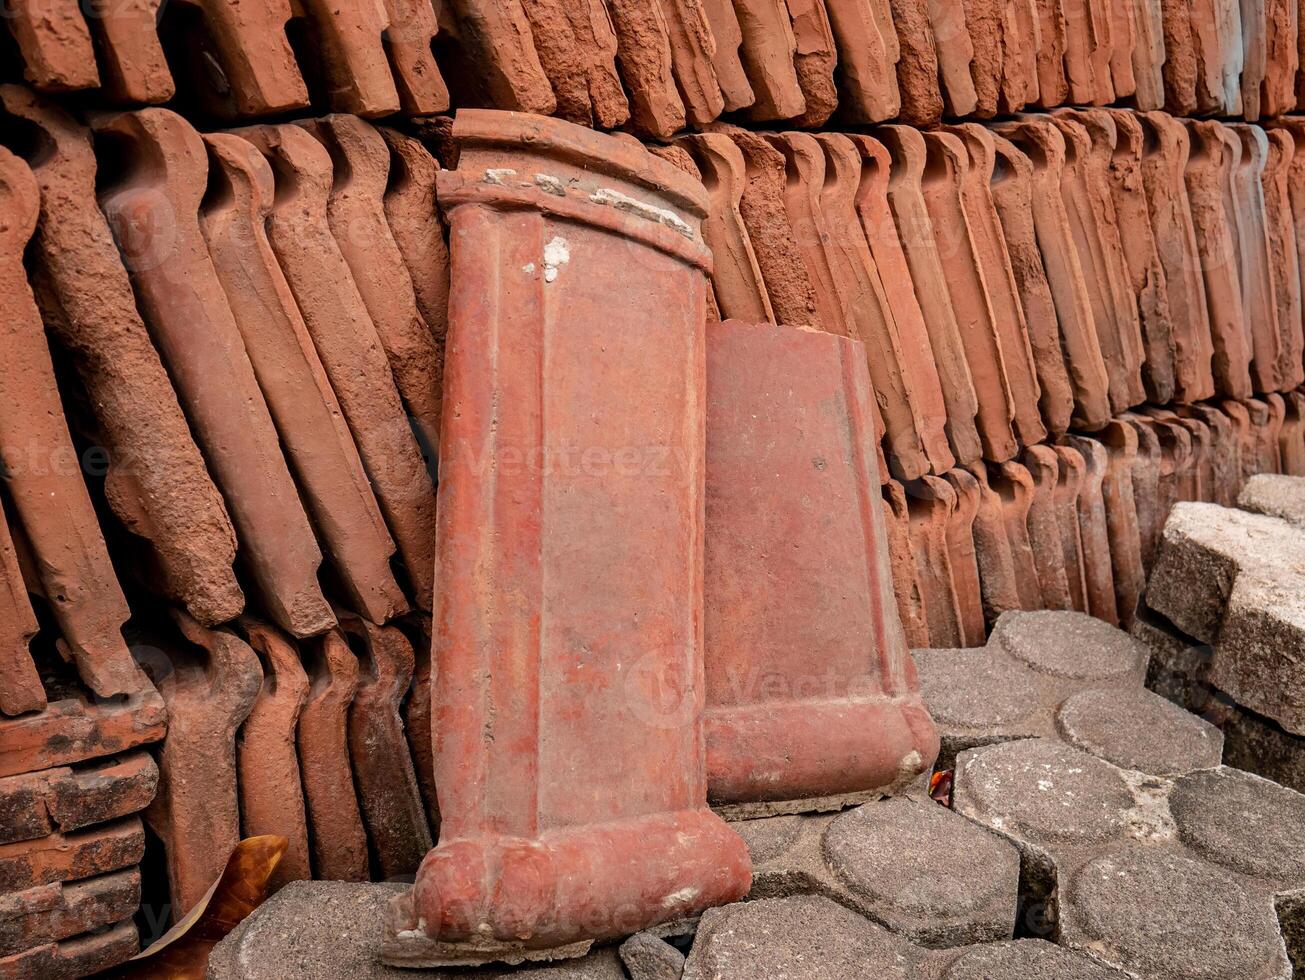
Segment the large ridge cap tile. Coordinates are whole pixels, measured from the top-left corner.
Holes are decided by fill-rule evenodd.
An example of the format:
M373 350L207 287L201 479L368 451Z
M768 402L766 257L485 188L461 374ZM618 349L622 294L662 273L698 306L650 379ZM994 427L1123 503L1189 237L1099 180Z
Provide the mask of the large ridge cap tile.
M505 113L463 111L453 126L460 147L459 168L439 175L439 198L450 224L452 283L446 402L441 464L434 651L435 777L441 793L441 843L425 857L412 893L398 898L388 913L381 956L389 962L442 965L578 956L591 944L736 899L746 892L751 874L744 845L707 807L702 736L693 699L667 709L648 695L665 678L701 677L701 570L705 281L711 262L699 228L709 201L700 183L630 140L597 134L564 122ZM538 465L503 465L504 460L537 460L541 449L597 437L664 447L673 464L632 481L615 467L596 473L552 472L543 481ZM650 846L665 856L661 862L630 862ZM634 511L647 517L634 537L626 533ZM602 272L615 260L625 273L616 280ZM514 701L527 709L505 713L497 707ZM595 369L610 383L591 384Z
M194 442L168 376L137 309L129 280L95 197L96 164L89 131L60 108L17 85L0 87L2 111L34 126L42 136L43 150L33 155L34 175L41 190L42 216L33 244L37 259L34 277L46 327L69 353L92 404L110 456L104 488L109 505L133 534L148 542L159 565L163 587L195 617L210 625L238 615L245 602L232 568L237 544L225 505Z
M412 599L419 608L428 608L434 590L431 558L434 536L434 498L430 491L430 477L409 424L383 346L350 269L329 227L328 210L334 170L327 148L298 125L249 127L234 132L258 147L273 167L277 188L267 226L270 241L344 415L412 588Z
M316 577L322 557L282 453L276 431L199 227L199 208L206 184L208 164L202 138L184 119L166 109L149 109L95 118L93 125L105 148L129 155L129 165L112 185L100 189L100 202L124 254L143 311L232 513L242 553L269 614L294 635L314 635L335 622ZM171 233L155 235L139 233L143 222Z
M213 171L212 183L222 192L209 194L201 214L201 227L253 367L310 514L354 607L382 621L407 609L407 603L388 565L395 547L378 508L351 434L295 301L266 236L265 225L274 198L274 177L266 160L252 144L230 133L205 135Z
M927 770L936 751L935 731L923 711L902 632L895 621L886 540L878 503L879 485L866 442L871 394L860 344L814 331L727 321L707 330L707 514L705 642L714 654L706 669L705 729L709 802L731 816L824 809L887 794ZM756 486L769 486L773 506L763 514L755 508ZM790 410L772 419L765 408L782 391ZM796 372L772 372L777 362L797 366ZM824 680L812 687L803 680L817 674Z
M107 551L64 416L42 321L24 270L23 253L38 221L40 190L27 164L6 150L0 149L0 296L9 313L2 327L6 354L0 367L0 456L11 501L35 555L41 583L62 634L62 651L75 661L84 681L98 695L105 697L139 691L143 680L128 651L120 629L130 614Z

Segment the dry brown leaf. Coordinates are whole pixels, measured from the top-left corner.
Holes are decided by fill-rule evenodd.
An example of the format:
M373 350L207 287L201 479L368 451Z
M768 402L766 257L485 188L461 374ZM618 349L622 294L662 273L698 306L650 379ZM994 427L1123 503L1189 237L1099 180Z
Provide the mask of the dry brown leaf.
M259 905L266 897L268 883L289 844L285 836L265 835L242 840L231 853L223 873L196 906L146 950L108 976L122 980L204 980L209 955L214 946Z

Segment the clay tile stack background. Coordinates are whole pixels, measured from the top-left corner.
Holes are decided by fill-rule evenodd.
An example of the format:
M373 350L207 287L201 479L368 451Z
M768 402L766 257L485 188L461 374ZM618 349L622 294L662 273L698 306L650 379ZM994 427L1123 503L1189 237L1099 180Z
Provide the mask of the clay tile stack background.
M905 648L983 647L999 616L1017 610L1075 610L1130 627L1176 502L1232 505L1256 474L1305 475L1305 29L1297 2L816 0L143 0L133 3L12 0L0 36L0 646L0 977L78 977L118 964L201 901L242 837L276 833L289 842L272 888L297 879L409 880L440 837L440 698L431 640L466 629L450 596L514 614L519 567L487 569L437 551L437 526L498 543L506 499L436 514L439 471L482 480L484 459L462 458L479 403L514 406L528 426L552 381L576 403L604 384L633 384L584 345L557 346L543 292L573 258L565 239L518 246L547 222L586 222L624 239L621 250L573 260L629 309L722 324L675 349L642 338L692 410L667 442L706 456L675 488L707 488L706 550L707 771L640 811L720 834L695 786L724 808L874 796L925 771L934 741ZM745 589L755 538L798 534L765 521L738 488L765 480L753 455L722 450L798 424L825 452L854 455L841 486L798 501L805 507L859 506L855 519L793 518L805 539L848 538L858 602L805 610L802 628L877 622L876 697L891 696L900 741L856 770L810 761L769 793L756 790L765 732L735 719L772 709L720 696L724 677L756 655L752 618L713 600L710 589ZM446 345L451 307L468 323L512 319L520 362L498 361L498 335ZM460 247L485 261L450 263L448 217L469 193L468 157L494 206L466 208ZM450 811L458 827L494 823L471 802L495 787L475 770ZM738 406L794 398L785 418L711 416L713 391ZM632 498L611 533L647 516L666 502ZM496 262L534 277L528 286L486 285ZM808 477L805 460L783 458L788 491ZM481 210L518 221L499 245ZM703 611L701 594L676 600L699 633ZM621 192L582 184L592 172L620 178ZM528 169L550 152L567 179ZM835 398L844 429L811 406ZM626 434L664 438L663 417ZM545 534L523 517L500 535ZM699 669L668 654L657 671ZM678 275L696 292L679 306ZM525 431L526 453L548 441ZM778 382L799 372L806 392Z

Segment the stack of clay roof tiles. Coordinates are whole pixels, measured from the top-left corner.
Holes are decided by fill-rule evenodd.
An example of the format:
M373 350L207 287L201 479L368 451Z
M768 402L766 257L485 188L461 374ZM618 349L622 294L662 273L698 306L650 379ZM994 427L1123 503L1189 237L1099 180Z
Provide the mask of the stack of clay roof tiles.
M362 880L411 874L431 844L437 812L430 772L429 661L418 667L413 649L429 647L434 503L432 460L438 444L447 265L443 232L434 204L435 159L415 140L348 114L201 136L182 116L161 108L77 116L47 97L14 84L0 86L0 125L13 152L0 149L0 284L7 313L0 373L0 442L5 478L0 533L0 713L0 964L6 976L81 976L135 953L144 821L161 846L169 875L153 918L178 918L205 894L241 836L274 832L290 840L277 882L314 876ZM134 748L158 740L154 758Z
M46 93L97 90L111 103L160 104L179 94L208 115L230 119L316 108L376 117L396 112L424 116L464 104L549 114L602 129L628 126L643 136L663 137L728 116L813 129L830 121L936 123L942 118L990 118L1026 109L1122 103L1144 110L1263 119L1294 110L1305 91L1298 40L1299 4L1293 0L1249 4L1147 0L1007 0L575 0L387 0L373 4L328 4L316 0L250 5L231 0L145 0L133 4L15 1L6 22L27 83Z

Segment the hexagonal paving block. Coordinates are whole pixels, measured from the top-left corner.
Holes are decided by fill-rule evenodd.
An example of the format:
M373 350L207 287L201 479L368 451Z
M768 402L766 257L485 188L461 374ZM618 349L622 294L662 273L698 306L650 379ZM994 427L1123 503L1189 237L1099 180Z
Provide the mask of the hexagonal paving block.
M1186 739L1172 739L1167 751L1155 755L1138 746L1134 758L1157 770L1191 767L1174 779L1128 770L1062 743L1039 738L968 750L958 758L954 795L956 810L1007 837L1021 849L1024 902L1042 901L1051 933L1063 944L1142 977L1220 980L1275 980L1292 976L1288 955L1303 953L1299 926L1305 897L1305 861L1298 843L1305 835L1305 796L1236 769L1206 767L1214 752L1189 725ZM1129 747L1117 744L1102 754L1123 760Z
M965 650L913 650L923 696L938 726L942 744L939 768L948 766L957 753L976 746L1005 740L1039 736L1059 737L1055 716L1058 709L1071 696L1092 688L1120 694L1141 689L1147 666L1147 650L1127 633L1082 613L1070 611L1006 612L999 617L985 648Z
M748 843L753 862L752 899L812 893L823 894L923 946L940 948L1012 937L1014 931L1019 873L1019 853L1005 841L931 801L900 797L864 805L835 816L823 815L782 817L736 822L731 825Z

